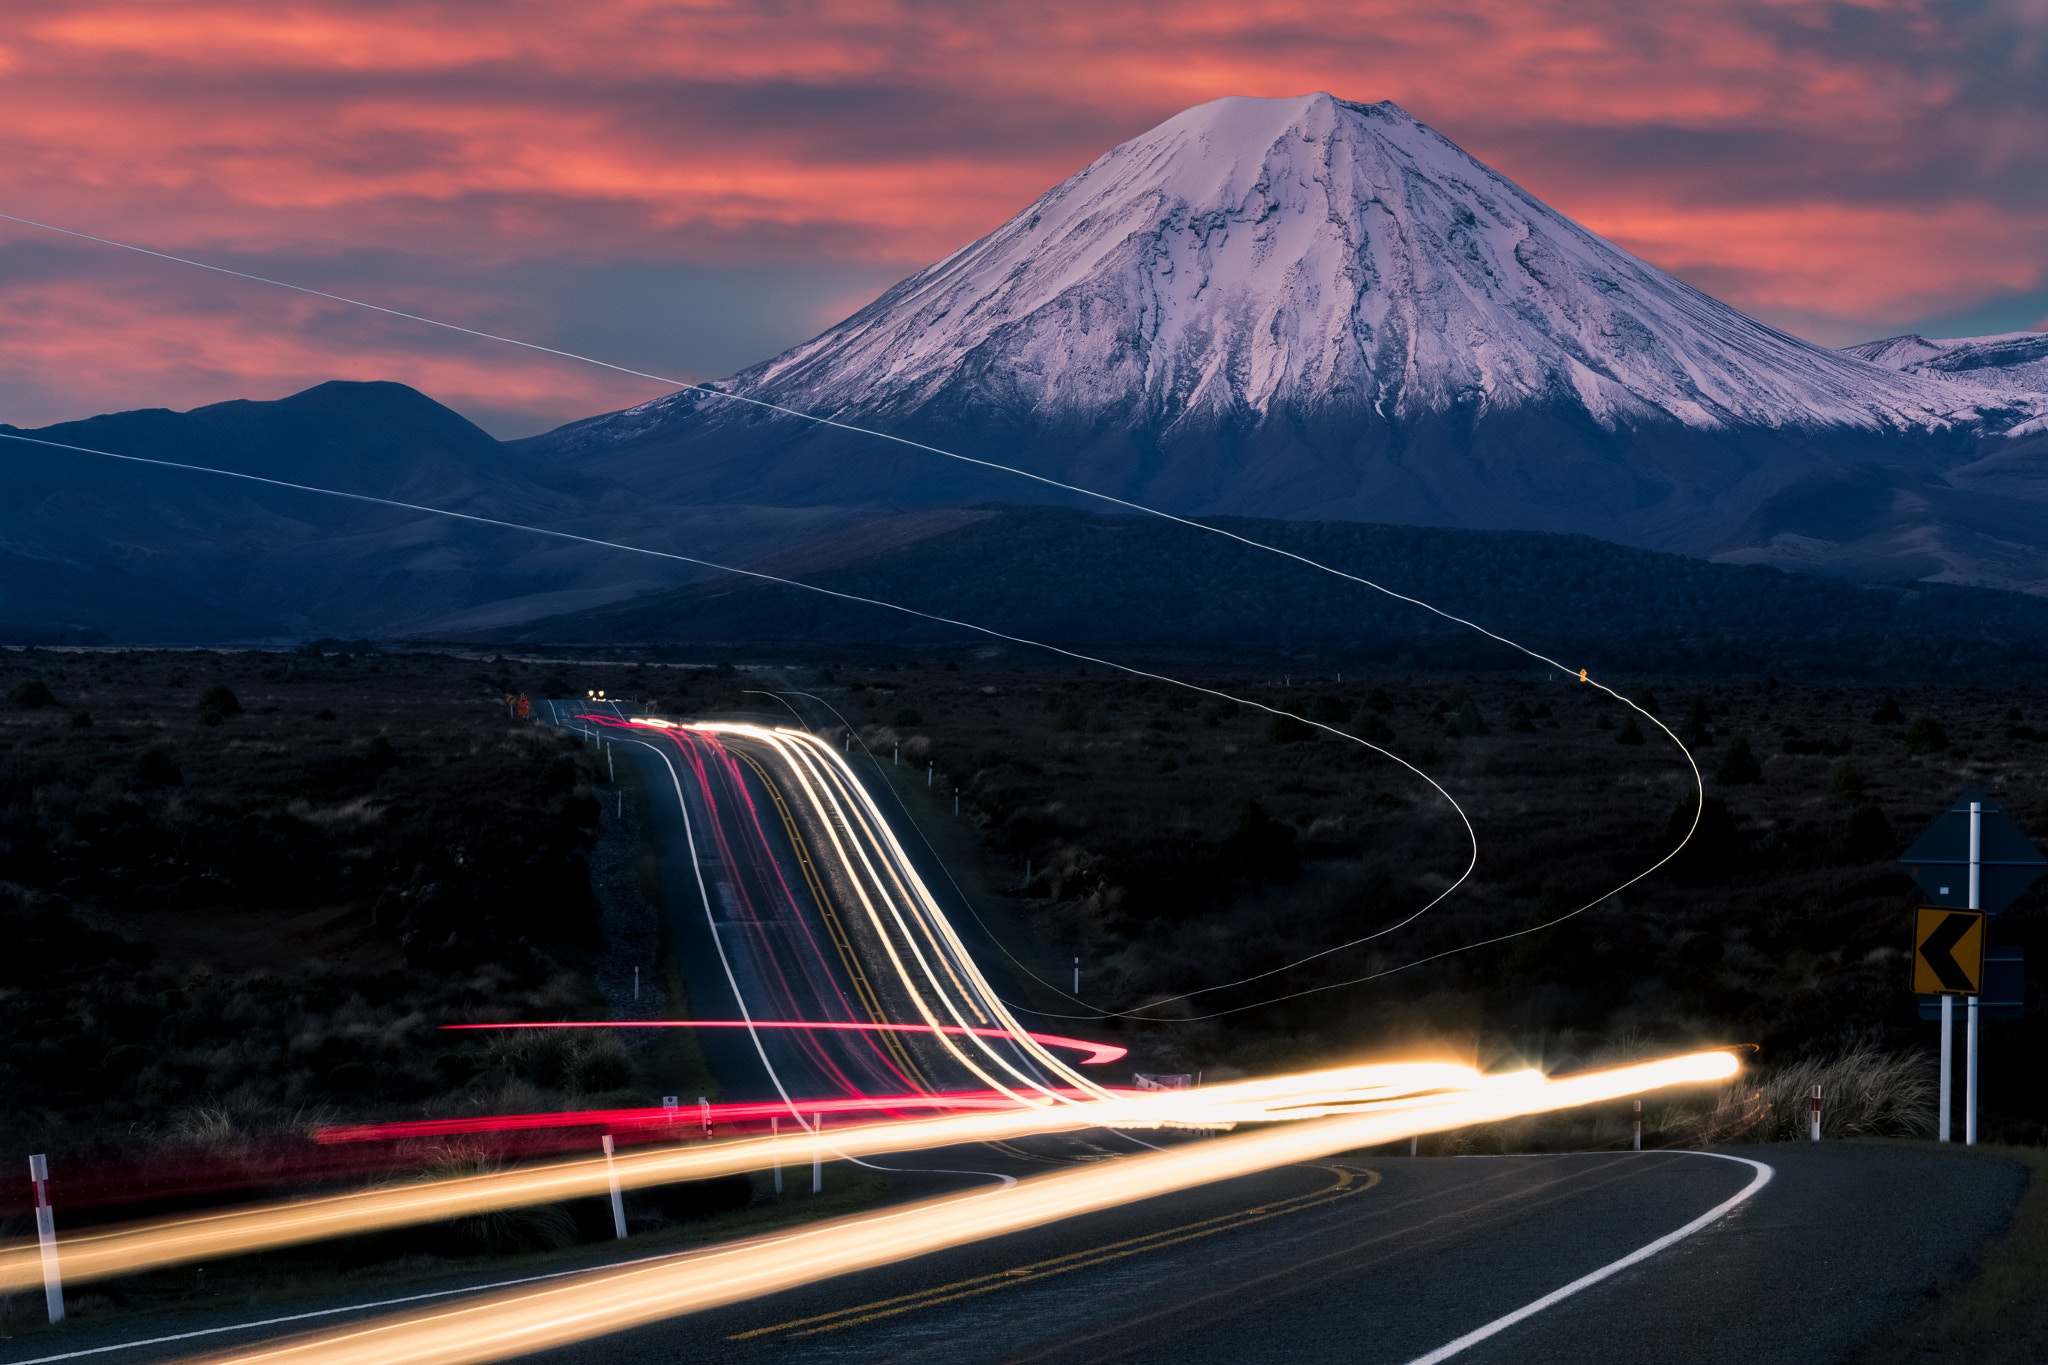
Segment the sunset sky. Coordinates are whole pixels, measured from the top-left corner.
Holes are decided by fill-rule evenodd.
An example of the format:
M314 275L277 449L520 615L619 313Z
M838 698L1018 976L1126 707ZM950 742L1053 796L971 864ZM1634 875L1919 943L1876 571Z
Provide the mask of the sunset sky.
M1073 3L663 3L647 0L42 2L0 19L4 211L405 307L686 378L715 378L802 339L912 270L980 235L1109 147L1191 104L1230 94L1392 99L1580 222L1751 314L1828 345L1912 330L1954 335L2048 326L2048 0L1987 3L1562 0L1432 0L1429 4L1095 0ZM328 378L401 379L508 436L654 396L651 386L20 228L0 225L0 420L26 427L113 409L277 397Z

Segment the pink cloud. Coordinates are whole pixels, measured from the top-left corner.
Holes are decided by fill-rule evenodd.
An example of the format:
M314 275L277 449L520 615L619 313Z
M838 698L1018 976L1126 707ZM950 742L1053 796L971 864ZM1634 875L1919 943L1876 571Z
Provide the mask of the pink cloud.
M524 284L544 262L687 262L710 269L834 261L905 272L988 230L1064 174L1180 107L1224 94L1285 95L1321 87L1357 99L1392 98L1593 228L1742 306L1843 341L1891 321L2048 287L2048 124L2040 50L2017 9L1957 16L1918 0L1706 0L1650 7L1616 0L1452 0L1440 5L1283 0L1251 7L1212 0L1048 0L980 10L917 0L814 0L810 3L507 0L490 8L432 3L57 0L0 35L0 160L10 167L6 208L175 249L268 264L355 286L350 262L368 253L412 258L413 294L460 318L511 314L545 330L549 304ZM561 404L615 402L608 380L438 352L403 334L336 338L332 327L293 314L208 311L226 295L70 253L0 299L1 350L24 376L9 400L40 417L111 399L181 404L363 370L419 373L427 390L460 401L498 384L517 409L568 417ZM729 315L678 319L677 326L730 327ZM35 248L7 233L0 256Z

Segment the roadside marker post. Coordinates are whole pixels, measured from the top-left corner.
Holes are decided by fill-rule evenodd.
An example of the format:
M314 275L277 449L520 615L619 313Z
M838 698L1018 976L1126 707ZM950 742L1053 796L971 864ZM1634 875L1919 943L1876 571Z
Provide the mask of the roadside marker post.
M1642 1102L1639 1098L1633 1101L1634 1115L1632 1150L1640 1152L1642 1147Z
M814 1146L814 1154L812 1176L812 1194L819 1194L822 1190L822 1136L823 1126L821 1113L813 1113L813 1133L818 1142Z
M602 1136L602 1145L607 1167L610 1199L616 1238L623 1240L628 1236L623 1208L621 1188L614 1164L614 1139L610 1133Z
M1974 1145L1977 1133L1979 1029L1986 1016L1980 1007L1986 986L1985 958L2013 962L2005 953L1986 953L1990 917L2009 907L2048 867L2048 860L1985 792L1970 788L1923 832L1899 861L1928 896L1917 916L1913 962L1915 991L1938 997L1941 1028L1938 1115L1938 1140L1953 1140L1955 998L1965 1001L1964 1142ZM1994 997L1993 1017L2003 1017L2002 1002Z
M1077 955L1073 960L1073 992L1077 994L1080 988L1080 961Z
M773 1192L779 1198L783 1193L783 1171L779 1146L776 1151L773 1169ZM779 1117L771 1115L771 1140L779 1139Z
M707 1097L700 1095L698 1103L700 1108L702 1134L707 1140L712 1136L713 1128L710 1108Z
M1811 1111L1810 1140L1815 1143L1820 1142L1822 1101L1821 1087L1817 1082L1813 1087L1811 1099Z
M34 1198L36 1223L49 1323L64 1321L65 1311L62 1292L60 1268L54 1228L54 1212L48 1189L48 1166L46 1154L34 1154L29 1159Z

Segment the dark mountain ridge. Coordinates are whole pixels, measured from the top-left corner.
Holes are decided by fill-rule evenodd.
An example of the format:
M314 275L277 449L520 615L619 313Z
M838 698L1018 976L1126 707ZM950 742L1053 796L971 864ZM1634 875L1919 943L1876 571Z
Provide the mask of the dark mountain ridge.
M1630 549L1590 537L1544 533L1224 518L1214 524L1363 576L1522 641L1570 666L1615 671L1837 677L1964 675L2013 682L2016 673L2048 669L2048 602L2023 594L1932 584L1877 585ZM802 572L800 580L1068 647L1316 659L1339 666L1525 667L1527 658L1406 603L1244 546L1155 519L1039 507L982 507L972 520L917 541ZM802 642L960 648L997 643L977 633L787 587L721 579L490 634L494 643L785 646Z

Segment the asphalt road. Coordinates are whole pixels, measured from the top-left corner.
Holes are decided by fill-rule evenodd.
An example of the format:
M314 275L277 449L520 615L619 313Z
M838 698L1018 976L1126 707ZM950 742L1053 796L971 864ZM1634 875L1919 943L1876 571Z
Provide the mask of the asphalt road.
M1270 1172L532 1357L553 1364L779 1360L1006 1362L1174 1361L1178 1365L1310 1360L1409 1362L1657 1239L1735 1193L1753 1177L1752 1167L1694 1153L1620 1153L1478 1159L1359 1158ZM1886 1324L1904 1317L2006 1219L2025 1182L2017 1166L1924 1146L1830 1143L1735 1150L1776 1170L1770 1185L1714 1226L1495 1335L1456 1357L1469 1362L1823 1362L1847 1359Z
M1728 1198L1753 1178L1750 1165L1690 1153L1616 1153L1492 1158L1414 1158L1365 1154L1229 1181L527 1357L551 1365L648 1365L705 1361L1071 1362L1172 1360L1177 1365L1279 1361L1411 1362L1653 1242ZM1887 1324L1913 1313L1930 1289L2004 1225L2025 1181L2018 1166L1931 1145L1833 1143L1742 1148L1725 1154L1768 1163L1776 1174L1750 1201L1695 1235L1491 1336L1455 1357L1462 1362L1821 1363L1846 1360ZM238 1321L234 1314L183 1315L147 1324L81 1325L35 1350L0 1351L0 1361L154 1362L254 1343L292 1326L119 1348L119 1343ZM368 1305L309 1324L325 1328L378 1311Z

